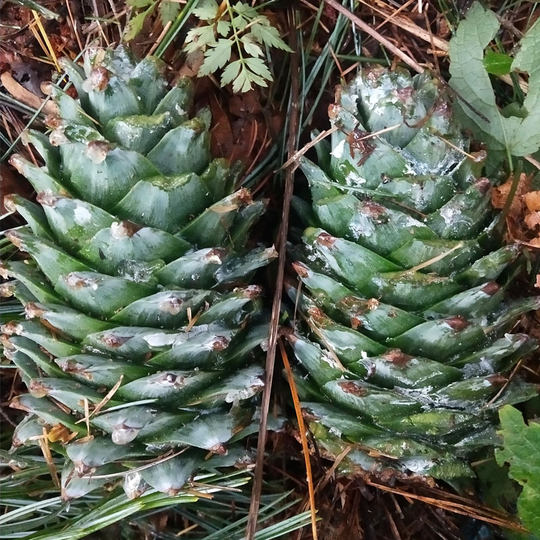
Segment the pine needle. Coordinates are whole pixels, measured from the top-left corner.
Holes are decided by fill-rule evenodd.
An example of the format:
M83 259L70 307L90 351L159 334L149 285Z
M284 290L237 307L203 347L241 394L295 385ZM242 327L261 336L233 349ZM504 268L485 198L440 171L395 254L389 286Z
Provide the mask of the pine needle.
M44 457L52 479L55 486L60 489L60 482L58 476L57 470L52 457L49 446L48 442L47 431L45 427L43 427L43 433L42 437L38 438L39 445Z
M46 46L46 52L48 51L49 55L55 66L58 72L61 72L61 69L57 59L56 54L52 46L48 36L37 12L32 10L33 15L37 26L43 38L43 40Z
M408 270L410 272L415 272L420 270L445 258L453 252L458 249L462 248L464 244L463 242L460 242L452 248L434 257L423 262L418 265L413 267Z
M497 526L516 531L522 532L526 532L525 528L517 522L511 521L509 517L503 514L486 507L476 506L469 504L420 495L397 488L393 488L364 478L365 483L380 490L400 495L408 499L418 500L430 505L443 509L450 512L474 518Z
M302 448L305 464L308 489L312 530L313 540L317 540L317 521L315 501L315 495L309 449L306 434L306 428L303 417L299 398L292 371L282 339L279 342L280 351L292 397L296 416L298 423Z
M396 56L402 60L413 69L419 73L423 73L424 69L421 65L382 35L369 25L363 21L357 16L335 0L324 0L326 3L340 13L346 16L352 23L375 39L382 45Z

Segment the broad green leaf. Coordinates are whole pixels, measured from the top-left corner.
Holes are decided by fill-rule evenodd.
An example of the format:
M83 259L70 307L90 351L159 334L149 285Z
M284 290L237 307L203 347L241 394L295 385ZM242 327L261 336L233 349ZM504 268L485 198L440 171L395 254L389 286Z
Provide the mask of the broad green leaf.
M450 68L451 78L450 85L457 93L459 98L457 102L465 126L470 128L477 137L486 141L492 150L506 150L510 155L523 156L536 152L540 146L540 70L537 59L540 52L540 23L536 22L528 31L521 42L521 47L512 64L512 70L520 70L529 73L529 91L523 106L529 112L525 118L511 116L507 118L503 117L497 106L495 96L488 73L485 66L484 50L495 36L499 28L499 23L496 15L476 2L469 10L466 18L461 22L455 35L451 40L449 52L451 61Z
M496 460L499 465L509 464L509 476L518 482L523 486L523 490L518 500L518 509L519 515L525 526L529 528L533 534L540 535L540 514L538 510L540 506L540 423L531 421L526 425L520 411L508 405L499 411L504 447L496 452Z
M502 75L510 73L513 59L510 56L503 53L499 53L489 50L485 52L484 61L484 65L488 73L496 75Z

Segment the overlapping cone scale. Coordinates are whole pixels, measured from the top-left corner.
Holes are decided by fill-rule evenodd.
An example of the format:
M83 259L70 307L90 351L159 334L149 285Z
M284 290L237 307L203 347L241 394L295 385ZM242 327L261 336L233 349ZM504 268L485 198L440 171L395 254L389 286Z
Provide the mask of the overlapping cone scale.
M291 282L288 289L300 312L298 328L288 337L299 363L296 373L305 415L321 453L334 458L350 447L341 466L381 475L390 468L399 476L421 475L453 480L474 475L469 463L486 457L497 442L497 410L502 404L523 402L538 394L537 386L509 374L519 360L538 347L536 341L524 334L510 333L521 314L540 307L539 297L510 300L507 290L521 267L520 250L517 245L503 245L499 218L490 205L491 180L480 176L482 160L468 153L468 144L455 122L448 99L428 76L376 68L366 70L337 93L337 103L329 108L334 130L330 144L324 141L317 146L318 165L304 158L301 168L310 185L313 211L307 216L305 203L297 202L307 223L301 242L291 249L293 267L303 287Z
M55 455L63 454L62 495L68 499L122 479L128 496L137 496L150 488L176 494L201 466L208 471L245 459L243 447L234 443L256 428L257 396L263 387L260 348L267 336L267 322L261 307L262 289L249 281L256 270L275 258L275 249L248 245L249 231L264 211L266 202L253 200L246 189L236 187L239 170L222 159L212 159L209 141L210 114L204 109L191 118L193 91L187 79L169 89L159 61L150 57L136 63L122 47L115 50L92 50L84 56L84 67L69 61L63 63L78 98L55 86L52 90L59 116L47 120L54 129L49 136L31 130L27 138L46 163L40 167L16 154L10 162L31 182L37 194L37 204L14 195L7 198L8 207L25 218L27 225L7 232L8 238L29 257L3 261L2 273L14 279L4 290L15 294L25 306L27 319L3 326L5 352L17 366L29 392L17 397L12 405L29 413L15 432L14 447L35 443L45 432Z

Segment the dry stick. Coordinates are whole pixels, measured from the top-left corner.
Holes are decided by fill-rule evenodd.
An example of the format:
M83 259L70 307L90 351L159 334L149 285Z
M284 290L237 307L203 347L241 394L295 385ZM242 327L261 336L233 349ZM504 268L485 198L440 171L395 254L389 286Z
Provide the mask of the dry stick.
M345 16L355 25L363 31L375 39L386 48L402 60L413 69L419 73L423 73L425 69L413 59L411 58L373 28L363 21L357 16L335 0L324 0L327 4Z
M396 16L392 16L392 23L400 28L425 41L430 43L442 52L448 53L449 47L449 42L441 38L432 35L426 30L402 15ZM388 17L390 15L384 10L376 7L374 4L388 8L384 1L377 0L371 1L360 0L363 4L367 6L373 11L384 17ZM498 78L508 85L513 86L513 81L509 74L497 76ZM524 93L528 93L528 83L520 78L519 81L519 86ZM435 50L432 54L436 54Z
M53 115L58 113L58 110L55 104L47 99L42 99L24 87L14 79L9 71L5 71L0 76L0 81L8 93L14 98L28 106L38 110L42 107L43 112L48 115Z
M395 18L398 14L408 7L414 0L408 0L407 2L401 5L398 9L387 16L375 29L378 30L388 22Z
M153 54L157 48L161 43L167 33L169 29L172 24L172 21L168 21L164 27L163 28L157 39L148 52L146 56L149 56Z
M293 191L294 175L296 164L292 164L285 172L285 183L281 223L278 241L278 249L279 253L270 327L269 343L266 357L265 374L265 386L263 391L260 422L253 487L246 531L246 540L253 540L256 531L262 484L268 412L269 412L271 388L273 379L280 313L286 256L286 244L291 200ZM291 9L291 17L289 39L291 48L294 52L291 55L291 109L289 117L288 144L288 155L292 156L295 151L295 146L299 125L299 82L298 77L299 65L295 27L295 10Z
M376 39L378 42L404 61L408 65L414 69L419 73L423 73L425 69L413 59L407 55L354 14L342 6L335 0L323 0L329 5L347 17L351 22ZM490 122L484 115L477 110L465 99L452 89L454 93L463 103L466 106L487 122ZM429 42L431 38L435 44L435 36L430 37L428 32L424 30L425 37L419 36ZM363 3L375 9L368 3L364 0L359 0ZM447 86L446 81L439 77L440 81ZM380 9L375 11L381 12ZM394 19L393 23L397 24Z

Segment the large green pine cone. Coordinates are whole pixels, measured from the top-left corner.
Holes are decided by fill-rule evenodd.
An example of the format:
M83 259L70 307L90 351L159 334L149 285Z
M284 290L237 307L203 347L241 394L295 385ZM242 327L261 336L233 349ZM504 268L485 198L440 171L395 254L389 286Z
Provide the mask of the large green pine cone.
M13 243L29 255L31 259L5 261L1 269L14 280L3 286L4 293L13 293L25 304L27 320L3 326L6 353L16 365L30 393L17 397L12 405L29 413L16 430L13 447L32 444L46 427L54 450L66 456L61 485L64 498L76 497L125 476L124 487L129 496L139 495L149 487L176 494L196 470L231 465L245 456L241 444L234 443L255 430L257 397L263 386L260 346L267 336L267 322L261 311L261 288L249 282L252 273L275 257L274 249L246 248L250 229L265 210L265 201L253 201L247 189L234 190L239 171L221 159L210 160L208 110L189 118L193 90L187 80L168 90L159 61L149 57L136 64L123 49L94 51L85 56L84 68L67 61L64 66L79 95L77 100L57 88L52 89L59 110L50 139L38 132L29 133L28 140L47 163L41 168L16 155L10 160L34 186L40 206L16 196L7 197L6 204L24 217L29 225L6 232Z
M490 205L491 182L474 174L480 166L459 150L467 145L452 117L450 104L428 76L374 69L363 73L339 93L338 103L329 110L335 128L331 145L318 145L319 166L305 159L301 167L311 187L312 213L303 201L296 201L299 211L309 222L300 246L293 248L294 267L302 284L300 296L296 283L289 286L290 296L298 302L302 323L289 340L300 363L296 380L302 394L304 412L322 453L334 458L348 446L352 448L341 465L380 474L389 467L403 476L426 475L449 480L472 475L471 460L484 457L496 443L497 410L502 404L522 402L537 394L537 386L507 376L518 360L538 346L528 335L509 333L522 313L540 307L539 297L508 301L506 291L520 268L519 248L515 245L502 245L497 218ZM380 135L366 138L367 134L380 131Z

